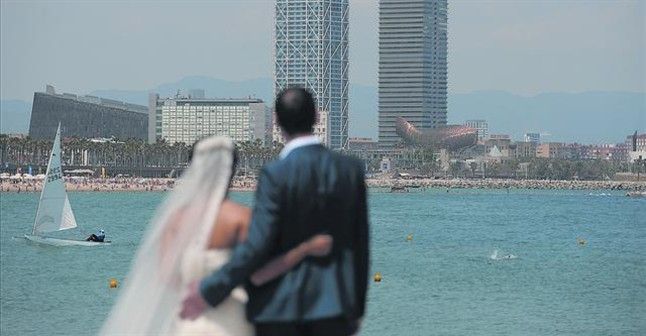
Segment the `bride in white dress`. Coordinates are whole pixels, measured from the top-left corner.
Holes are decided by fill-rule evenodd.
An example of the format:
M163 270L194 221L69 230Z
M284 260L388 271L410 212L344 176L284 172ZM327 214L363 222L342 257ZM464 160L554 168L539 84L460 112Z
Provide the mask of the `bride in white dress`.
M181 303L189 284L204 277L217 270L229 260L232 246L245 238L250 218L250 210L227 199L226 196L234 165L234 146L228 138L212 137L201 141L196 145L192 161L173 191L158 209L155 217L145 234L121 293L100 332L101 335L202 335L225 336L250 336L254 334L253 327L245 318L244 307L247 299L245 291L241 288L235 289L230 297L217 307L207 309L204 314L194 321L182 320L178 317ZM286 272L308 255L323 255L328 253L331 247L330 236L318 235L270 262L255 273L250 280L255 285L260 285Z

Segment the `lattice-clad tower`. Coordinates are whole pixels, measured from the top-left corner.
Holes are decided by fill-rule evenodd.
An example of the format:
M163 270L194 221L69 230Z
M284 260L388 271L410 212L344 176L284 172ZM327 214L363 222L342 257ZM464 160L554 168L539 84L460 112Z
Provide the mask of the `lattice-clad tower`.
M274 85L275 93L292 86L302 86L308 88L315 94L319 111L327 115L327 126L320 128L326 130L327 134L321 136L329 147L333 149L347 148L348 130L348 31L349 22L348 0L277 0L275 8L275 62Z
M422 131L446 125L447 119L447 0L379 0L379 144L384 147L393 147L401 141L396 132L397 117L401 117Z

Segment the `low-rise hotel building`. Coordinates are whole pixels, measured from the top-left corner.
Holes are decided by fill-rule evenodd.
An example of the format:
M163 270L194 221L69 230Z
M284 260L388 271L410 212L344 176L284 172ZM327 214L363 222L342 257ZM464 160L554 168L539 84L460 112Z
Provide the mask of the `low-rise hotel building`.
M267 132L265 119L267 107L261 99L250 98L230 99L223 99L195 98L191 96L178 96L170 98L161 98L156 94L152 93L149 97L149 105L151 121L149 129L148 140L152 143L160 139L173 143L182 142L189 145L200 139L214 135L228 136L235 142L254 141L259 139L265 143L265 136Z

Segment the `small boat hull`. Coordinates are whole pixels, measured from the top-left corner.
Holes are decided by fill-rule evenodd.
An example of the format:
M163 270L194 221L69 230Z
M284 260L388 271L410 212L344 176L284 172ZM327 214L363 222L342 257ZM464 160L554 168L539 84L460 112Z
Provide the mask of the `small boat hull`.
M393 193L406 193L410 191L405 187L397 186L392 186L390 192Z
M25 234L24 238L30 241L42 244L54 246L91 246L110 245L111 243L110 241L102 242L79 240L65 239L49 237L32 235Z

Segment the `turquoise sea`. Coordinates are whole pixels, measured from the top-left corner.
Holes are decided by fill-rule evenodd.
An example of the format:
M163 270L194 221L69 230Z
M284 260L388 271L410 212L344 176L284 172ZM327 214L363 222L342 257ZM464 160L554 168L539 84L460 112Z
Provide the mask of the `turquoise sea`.
M369 201L372 230L372 272L381 272L383 280L370 286L368 310L361 335L646 335L646 199L626 198L622 192L498 190L435 190L397 194L371 192ZM123 280L148 219L165 195L161 193L70 193L70 199L81 229L74 231L81 237L103 227L114 244L110 247L46 247L11 238L30 231L39 195L35 193L4 194L0 195L0 335L92 335L102 323L120 290L108 288L108 278ZM237 193L232 197L247 204L251 203L252 193ZM490 258L496 249L499 256L513 255L518 258L497 260ZM577 244L577 238L585 239L586 245ZM413 235L412 242L405 239L409 233Z

